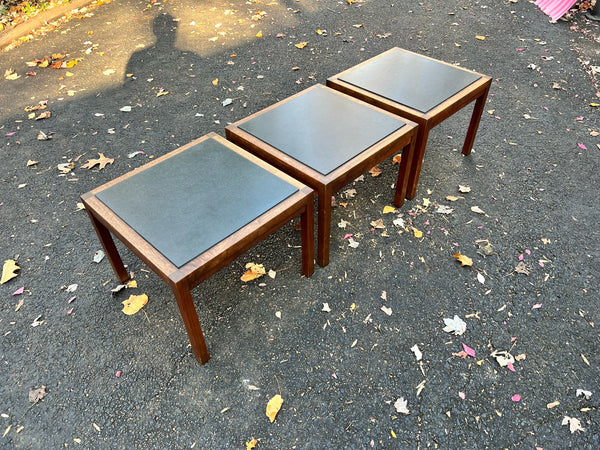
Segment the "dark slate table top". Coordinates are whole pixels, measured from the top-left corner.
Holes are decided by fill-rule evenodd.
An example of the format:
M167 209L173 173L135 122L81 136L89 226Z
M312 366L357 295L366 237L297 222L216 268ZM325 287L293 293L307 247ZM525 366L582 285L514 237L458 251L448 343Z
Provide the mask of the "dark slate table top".
M158 164L140 172L98 193L97 197L138 233L176 266L180 267L244 226L297 191L297 188L239 155L215 140L210 138Z
M341 80L393 101L424 113L432 109L482 77L480 75L441 63L400 49L397 49L378 58L339 77Z
M238 125L239 128L324 175L328 174L365 150L404 126L405 122L350 99L328 88L319 85L314 89L310 90L259 115Z

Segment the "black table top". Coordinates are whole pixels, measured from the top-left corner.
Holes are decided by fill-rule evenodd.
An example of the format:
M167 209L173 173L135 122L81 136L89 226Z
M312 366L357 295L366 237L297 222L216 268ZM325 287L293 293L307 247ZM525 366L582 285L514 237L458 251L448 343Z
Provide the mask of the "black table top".
M97 197L123 220L176 266L180 267L244 226L297 191L297 188L241 156L215 140L211 138L132 176L98 193Z
M405 125L403 121L348 98L326 87L317 85L317 87L306 91L300 95L239 124L239 128L324 175L326 175Z
M479 79L480 75L399 49L395 50L381 56L368 63L340 76L339 79L400 104L404 105L421 112L426 113Z

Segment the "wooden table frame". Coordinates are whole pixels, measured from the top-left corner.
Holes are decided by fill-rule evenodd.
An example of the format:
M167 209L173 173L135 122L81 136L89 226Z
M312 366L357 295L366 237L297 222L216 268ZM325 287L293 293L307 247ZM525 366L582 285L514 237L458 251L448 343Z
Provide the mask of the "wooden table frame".
M324 175L239 128L240 124L272 109L279 105L305 93L307 89L250 116L226 127L226 138L248 151L271 164L314 189L318 195L317 261L320 266L325 267L329 262L332 206L330 197L339 190L381 162L403 150L394 199L394 206L401 207L405 200L411 163L414 159L413 154L417 137L417 125L413 122L404 119L406 125L356 156L328 174ZM345 97L355 102L360 101L350 96ZM388 114L385 110L377 110L381 113ZM320 87L316 85L309 89ZM365 106L373 107L365 103Z
M313 190L254 156L238 148L218 135L211 133L184 146L146 165L85 194L81 197L104 250L118 279L122 283L130 279L112 237L111 233L123 243L151 269L170 286L173 291L195 356L200 363L205 364L210 356L205 342L191 294L191 290L271 234L299 215L301 215L302 273L308 277L314 273L314 201ZM181 267L177 267L172 263L96 197L99 192L167 159L208 138L213 138L255 164L272 173L298 188L298 191L248 224Z
M391 52L400 50L409 53L462 70L467 70L453 65L399 48L393 48L360 64L327 79L326 84L329 87L345 93L397 115L411 120L419 124L419 128L408 186L406 198L413 199L415 195L429 133L431 129L475 100L475 104L462 150L462 155L470 155L482 114L492 81L491 77L477 73L481 78L432 109L425 113L400 104L341 80L343 76L349 72L367 64Z

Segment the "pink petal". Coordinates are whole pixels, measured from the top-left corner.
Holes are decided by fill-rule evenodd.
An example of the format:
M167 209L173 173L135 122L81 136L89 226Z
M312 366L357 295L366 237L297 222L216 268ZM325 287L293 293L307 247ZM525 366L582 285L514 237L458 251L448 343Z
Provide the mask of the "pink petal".
M12 295L14 296L22 294L24 291L24 286L15 291Z
M536 304L535 303L532 307L532 309L538 309L542 307L542 304L540 303Z
M10 137L8 136L12 136L16 134L16 132L8 132L10 133L6 133L5 136Z
M465 393L463 392L459 392L458 395L460 398L464 400L466 397Z
M512 399L513 402L519 402L521 400L521 396L517 394L516 394L514 395L513 395L511 399Z
M67 311L67 315L71 315L71 313L72 313L74 308L72 308Z
M524 258L523 254L520 254L518 258L519 261L523 261L524 259Z
M472 357L475 357L475 351L471 348L465 344L463 342L462 345L464 350L467 354L468 355Z
M587 150L587 148L584 144L578 143L578 145L577 143L578 147L582 149Z
M346 234L344 237L344 239L348 239L352 237L354 235L350 234Z
M510 371L515 372L517 371L514 368L513 364L510 362L508 362L507 365L507 367Z
M525 252L529 255L531 255L531 251L529 249L525 249Z
M68 304L72 303L76 298L76 296L71 297L68 301Z
M118 379L120 377L122 373L121 371L117 371L115 375Z
M513 342L517 340L517 337L511 337L511 342Z

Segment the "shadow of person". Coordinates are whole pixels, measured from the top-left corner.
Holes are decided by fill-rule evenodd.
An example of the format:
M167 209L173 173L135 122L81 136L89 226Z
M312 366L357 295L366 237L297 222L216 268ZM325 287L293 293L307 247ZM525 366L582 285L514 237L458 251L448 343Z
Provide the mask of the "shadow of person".
M201 103L198 95L207 94L200 91L195 77L209 77L203 71L209 70L202 57L192 51L179 50L176 45L178 22L168 12L156 16L151 23L156 40L154 44L133 53L127 63L122 85L110 93L114 101L119 101L122 106L130 106L132 110L125 120L135 119L129 123L129 131L137 133L142 138L142 142L152 142L156 145L168 144L164 151L171 150L198 136L198 132L203 131L197 129L196 133L182 132L182 127L198 121L195 116L197 105Z

